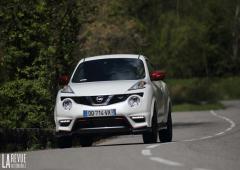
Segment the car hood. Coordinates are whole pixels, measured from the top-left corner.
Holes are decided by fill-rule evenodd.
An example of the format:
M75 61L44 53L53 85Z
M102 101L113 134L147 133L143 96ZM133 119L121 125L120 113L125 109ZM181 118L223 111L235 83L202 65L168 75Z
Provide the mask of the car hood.
M104 95L121 94L125 94L128 90L130 88L136 83L139 81L137 80L122 80L120 81L108 81L94 82L76 83L71 83L69 84L72 89L77 96L93 96Z

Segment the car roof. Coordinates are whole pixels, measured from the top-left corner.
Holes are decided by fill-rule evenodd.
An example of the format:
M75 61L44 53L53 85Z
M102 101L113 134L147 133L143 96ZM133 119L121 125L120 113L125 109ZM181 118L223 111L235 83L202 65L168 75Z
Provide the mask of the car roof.
M97 56L89 57L82 59L85 61L95 60L102 59L117 58L137 58L144 59L145 57L141 55L137 54L113 54L109 55L101 55Z

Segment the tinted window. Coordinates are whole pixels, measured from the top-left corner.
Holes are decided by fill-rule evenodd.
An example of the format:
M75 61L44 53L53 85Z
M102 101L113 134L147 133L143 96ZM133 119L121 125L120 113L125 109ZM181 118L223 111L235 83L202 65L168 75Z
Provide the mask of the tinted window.
M118 59L106 59L87 61L79 65L73 77L72 82L78 83L85 82L101 81L122 80L135 80L144 78L145 76L144 64L143 64L142 60L129 58L129 59L124 58L120 58Z

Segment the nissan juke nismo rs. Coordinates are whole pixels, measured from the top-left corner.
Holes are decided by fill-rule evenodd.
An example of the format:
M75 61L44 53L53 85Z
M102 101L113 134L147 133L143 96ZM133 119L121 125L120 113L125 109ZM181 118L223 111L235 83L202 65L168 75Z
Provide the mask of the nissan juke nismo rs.
M58 140L59 147L71 147L72 143L72 137L76 136L82 146L91 146L95 137L108 134L114 135L131 134L142 134L143 143L156 143L159 136L160 142L171 142L172 136L171 100L169 96L169 92L166 84L163 80L165 76L165 72L161 71L156 71L147 58L141 55L127 55L107 55L85 58L79 61L70 79L66 76L61 76L58 83L65 86L59 90L56 100L56 104L54 113L56 128L56 133Z

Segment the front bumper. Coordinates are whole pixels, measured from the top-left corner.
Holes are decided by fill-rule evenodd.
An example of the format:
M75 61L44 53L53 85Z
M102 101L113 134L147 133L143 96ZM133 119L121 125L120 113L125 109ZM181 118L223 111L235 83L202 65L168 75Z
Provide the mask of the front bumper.
M55 113L56 134L70 134L68 135L77 134L103 134L107 133L126 134L133 134L142 133L149 130L151 126L151 111L152 95L146 95L152 93L145 93L140 99L140 105L134 108L130 107L128 103L128 99L122 102L117 103L104 106L91 106L79 104L75 103L73 99L72 102L73 104L71 110L64 110L62 106L62 102L59 96L56 103L55 111L54 115ZM85 118L83 114L84 110L109 110L114 108L116 111L116 116L112 117L103 117ZM67 125L62 126L59 121L63 120L70 120L70 123L66 126ZM144 117L144 121L137 121L132 118L135 117Z
M84 135L88 134L87 135L121 135L138 134L142 134L146 132L150 132L153 130L149 127L145 127L133 129L134 128L128 128L121 126L117 127L106 127L90 128L86 128L80 129L73 131L70 132L66 131L59 131L54 134L58 137L65 136L71 136Z

